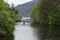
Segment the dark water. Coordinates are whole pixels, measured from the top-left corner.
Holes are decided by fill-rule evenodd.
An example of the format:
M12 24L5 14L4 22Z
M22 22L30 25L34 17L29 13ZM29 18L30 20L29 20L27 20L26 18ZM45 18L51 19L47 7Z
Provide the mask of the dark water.
M12 36L0 36L0 40L14 40L14 37Z
M42 25L34 24L32 26L34 30L37 37L37 40L48 40L48 27L46 25Z
M59 28L57 25L57 29L53 31L55 31L56 32L52 33L51 37L50 35L49 31L50 33L48 26L46 25L33 24L31 24L28 22L25 23L25 25L23 25L23 22L19 22L15 25L14 38L13 36L5 37L1 36L3 37L0 37L0 40L60 40L60 34L59 36L60 33L59 32L60 30L58 30ZM54 33L57 32L56 34Z

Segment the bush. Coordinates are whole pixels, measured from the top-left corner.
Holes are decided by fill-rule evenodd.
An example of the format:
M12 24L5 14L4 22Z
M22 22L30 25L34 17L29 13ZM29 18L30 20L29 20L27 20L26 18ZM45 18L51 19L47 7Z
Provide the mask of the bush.
M9 5L2 0L0 0L0 34L5 34L3 35L8 34L12 34L13 33L15 21L14 22L15 15L14 17L15 13L9 6Z
M39 5L37 3L32 9L30 15L30 16L33 21L33 22L38 23L40 23L40 19L39 10Z
M37 22L37 23L44 24L48 25L49 31L51 36L56 36L58 34L60 35L59 33L60 33L59 29L60 30L60 0L39 0L39 1L37 5L39 5L39 7L38 6L34 6L34 8L32 9L32 12L31 12L31 19L33 19L33 21ZM56 35L52 35L52 34L56 34ZM38 8L37 8L38 7ZM39 9L38 9L39 8ZM38 21L39 20L39 21Z

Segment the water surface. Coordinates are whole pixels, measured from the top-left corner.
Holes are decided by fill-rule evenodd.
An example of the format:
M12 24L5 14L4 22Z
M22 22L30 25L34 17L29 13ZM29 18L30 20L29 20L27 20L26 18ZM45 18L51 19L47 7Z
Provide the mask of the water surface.
M23 25L23 22L18 22L18 23L16 23L16 25L15 25L15 29L13 34L14 34L14 37L13 36L5 37L2 36L2 37L0 37L0 40L60 40L60 36L58 38L59 32L58 32L59 30L57 29L57 30L55 29L55 33L57 31L57 33L56 33L57 36L55 36L55 34L52 35L53 37L49 37L49 34L51 34L49 33L49 29L47 25L31 24L31 22L25 22L25 25ZM53 38L55 36L55 38ZM58 31L57 30L58 30Z
M34 29L31 27L29 22L26 22L24 26L23 23L24 22L18 22L15 26L14 36L15 36L14 40L37 40L37 38L34 32Z

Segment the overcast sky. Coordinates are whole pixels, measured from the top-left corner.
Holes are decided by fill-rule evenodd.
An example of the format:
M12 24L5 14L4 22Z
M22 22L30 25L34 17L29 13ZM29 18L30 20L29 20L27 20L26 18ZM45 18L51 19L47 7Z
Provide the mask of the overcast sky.
M12 3L15 4L16 7L17 5L26 3L30 1L33 1L31 0L4 0L10 4L10 7Z

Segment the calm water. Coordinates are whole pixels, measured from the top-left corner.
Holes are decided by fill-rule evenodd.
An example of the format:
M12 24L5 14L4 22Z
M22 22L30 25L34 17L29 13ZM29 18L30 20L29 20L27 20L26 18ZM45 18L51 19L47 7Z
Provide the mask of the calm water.
M14 40L37 40L37 38L34 32L34 30L35 29L31 28L30 23L26 22L25 26L24 24L23 26L23 22L18 22L15 26L14 36Z
M1 38L0 36L0 40L49 40L47 39L52 40L60 40L60 39L54 39L56 38L52 39L49 39L48 34L49 30L48 32L48 26L44 25L32 24L29 23L31 22L26 22L24 26L23 23L24 22L18 22L18 24L17 22L15 26L14 37L13 36L5 37L2 36Z
M36 25L36 24L31 25L30 22L26 22L25 25L23 25L23 22L18 22L18 23L16 23L16 25L15 25L15 31L14 31L14 40L47 40L47 28L45 29L45 26L44 29L42 27L40 27L40 25ZM40 29L41 28L41 29Z

